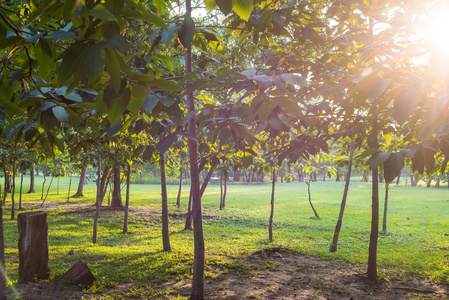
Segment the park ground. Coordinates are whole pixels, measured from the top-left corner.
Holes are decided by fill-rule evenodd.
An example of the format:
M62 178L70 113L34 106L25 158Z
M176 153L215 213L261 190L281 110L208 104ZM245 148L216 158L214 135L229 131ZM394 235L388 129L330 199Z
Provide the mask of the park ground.
M367 282L366 275L370 221L370 184L354 180L351 185L337 253L328 252L339 209L344 183L332 182L312 182L312 200L321 218L316 220L308 203L307 187L305 183L283 183L276 186L274 226L274 241L269 244L267 229L271 188L269 184L229 185L225 211L218 210L220 189L217 185L209 185L203 200L204 227L206 248L206 299L444 299L448 297L449 250L449 188L439 189L398 185L390 187L389 199L388 231L380 236L378 253L379 279L377 283ZM181 208L175 207L177 186L169 185L171 253L162 252L160 209L160 187L156 185L131 185L130 229L128 234L122 234L123 211L102 206L98 244L91 244L94 209L95 186L91 183L85 187L85 198L67 199L68 179L61 179L59 191L53 186L43 207L39 189L33 194L23 195L24 211L46 210L48 213L51 279L38 284L18 285L17 222L10 219L9 196L4 210L7 268L11 298L34 299L80 299L84 298L101 299L133 298L138 299L188 299L193 257L193 232L183 230L188 192L188 186L183 187ZM98 280L89 288L63 287L53 279L62 274L80 259L85 260ZM67 255L72 249L76 255Z

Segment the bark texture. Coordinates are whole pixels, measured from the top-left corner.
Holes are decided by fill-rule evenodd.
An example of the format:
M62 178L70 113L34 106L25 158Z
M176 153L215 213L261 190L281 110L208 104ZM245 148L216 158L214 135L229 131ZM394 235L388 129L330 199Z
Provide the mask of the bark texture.
M113 184L113 190L112 194L111 207L114 207L119 208L123 207L121 195L121 189L120 170L120 166L116 166L114 167Z
M18 215L18 223L19 239L18 243L19 253L19 283L35 282L39 280L47 280L50 276L49 258L48 247L48 227L47 214L44 210L39 212L23 213Z
M77 286L87 287L91 286L95 280L95 277L88 267L86 263L82 260L80 260L66 272L62 275L56 279L63 284Z

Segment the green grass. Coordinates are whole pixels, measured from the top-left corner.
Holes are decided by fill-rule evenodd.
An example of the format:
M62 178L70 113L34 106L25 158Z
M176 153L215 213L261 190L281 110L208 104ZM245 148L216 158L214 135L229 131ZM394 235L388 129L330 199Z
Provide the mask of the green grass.
M182 209L175 208L178 185L168 185L171 241L173 251L169 253L162 252L160 209L160 185L131 185L131 220L129 226L129 234L122 234L123 212L104 209L99 223L98 244L91 244L94 209L95 186L91 182L85 186L85 198L71 199L67 206L62 205L67 199L68 178L61 179L58 196L55 181L44 207L40 207L40 183L43 177L37 177L36 194L23 194L23 205L28 209L45 209L49 214L50 265L52 277L62 274L79 259L85 260L97 278L97 283L87 291L113 297L156 297L169 294L187 298L188 290L184 285L162 289L163 284L181 281L190 282L193 257L193 232L184 231L184 216L188 199L188 186L183 186ZM259 249L280 246L287 247L304 254L339 260L344 263L360 265L363 270L367 262L371 212L371 185L354 180L351 184L337 254L328 252L338 214L344 183L330 182L312 182L312 201L322 219L315 219L308 202L307 187L305 183L276 184L274 224L274 243L268 243L268 223L271 189L271 184L229 185L225 211L219 211L220 189L218 185L209 185L203 198L204 230L206 249L206 280L223 277L229 268L237 268L241 273L250 275L251 268L242 264L242 258ZM436 282L449 284L448 252L449 248L449 189L396 186L391 185L389 195L388 233L379 237L378 256L379 274L384 277L400 277L411 274L430 279ZM4 210L7 269L10 287L15 286L18 278L17 220L10 220L10 195ZM380 203L383 208L383 186L381 185ZM76 256L67 256L70 249L75 249ZM75 193L76 183L74 179L71 194ZM119 291L108 288L126 286Z

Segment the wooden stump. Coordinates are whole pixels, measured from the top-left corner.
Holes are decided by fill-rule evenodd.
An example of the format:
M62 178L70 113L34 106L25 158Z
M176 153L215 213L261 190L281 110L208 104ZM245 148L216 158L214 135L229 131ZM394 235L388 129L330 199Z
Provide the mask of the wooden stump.
M95 280L95 278L85 262L82 260L80 260L66 272L62 275L56 279L64 284L77 286L78 285L85 287L92 285Z
M44 210L39 212L24 213L18 214L18 222L19 238L18 242L19 254L19 283L34 282L41 280L47 280L50 276L49 258L48 247L48 227L47 214Z

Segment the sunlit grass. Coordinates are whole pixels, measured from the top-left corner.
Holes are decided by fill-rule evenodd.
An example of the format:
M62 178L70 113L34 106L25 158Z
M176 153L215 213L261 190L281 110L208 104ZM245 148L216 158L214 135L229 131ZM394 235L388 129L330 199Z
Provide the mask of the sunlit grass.
M91 244L94 209L95 186L91 182L85 186L84 197L67 200L68 178L61 179L58 196L55 183L43 207L41 207L40 183L43 177L38 177L35 194L23 194L24 211L43 209L49 212L50 263L52 278L63 273L79 259L85 260L97 278L97 282L88 292L117 296L108 288L126 284L130 285L119 293L123 296L154 297L162 295L161 287L168 282L184 280L186 284L163 290L165 294L188 296L186 285L190 282L193 257L193 236L191 231L183 231L185 214L188 198L188 186L183 187L181 209L175 206L178 185L168 185L171 241L173 251L169 253L162 252L160 209L160 185L131 185L131 217L128 234L122 234L123 212L102 208L97 244ZM270 206L270 184L229 185L225 211L218 210L220 191L219 185L209 185L203 198L204 229L207 259L206 281L225 275L226 268L235 265L241 258L258 249L281 246L290 248L304 254L313 255L359 265L363 269L367 261L371 213L371 184L355 181L351 184L337 254L328 252L338 214L344 183L336 182L312 182L312 200L321 218L316 220L308 202L307 187L305 183L285 183L276 185L274 225L274 243L268 243L268 221ZM379 237L378 261L382 276L399 276L410 273L444 283L449 283L449 268L446 255L449 248L448 214L449 210L449 188L433 189L391 185L389 195L388 232ZM10 220L10 195L4 210L7 270L10 279L9 286L16 285L18 277L17 225L16 220ZM380 201L383 207L383 186L380 186ZM75 193L76 183L74 179L71 195ZM66 255L72 248L75 252L74 256Z

